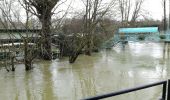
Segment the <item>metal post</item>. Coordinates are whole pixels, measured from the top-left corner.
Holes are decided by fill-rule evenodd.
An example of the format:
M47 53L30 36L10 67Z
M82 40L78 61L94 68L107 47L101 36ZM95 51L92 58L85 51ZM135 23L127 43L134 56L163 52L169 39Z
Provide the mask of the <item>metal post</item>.
M166 30L166 0L162 1L164 2L164 31L167 31ZM165 33L166 33L167 32L165 32Z
M170 79L168 79L168 87L167 96L167 100L170 100Z
M167 80L164 84L163 82L163 88L162 92L163 90L162 95L162 100L165 100L166 98L166 92Z
M167 30L170 30L170 0L169 1L169 29Z

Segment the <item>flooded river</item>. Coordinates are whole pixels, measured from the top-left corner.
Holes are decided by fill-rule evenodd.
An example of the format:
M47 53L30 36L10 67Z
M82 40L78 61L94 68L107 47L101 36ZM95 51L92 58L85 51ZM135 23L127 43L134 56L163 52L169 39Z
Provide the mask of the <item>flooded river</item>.
M130 42L124 46L118 45L111 50L104 50L98 53L95 53L91 56L80 55L75 64L69 64L67 57L61 60L44 61L34 64L35 69L26 73L22 64L16 66L16 72L7 72L3 67L0 71L0 100L77 100L88 97L120 90L132 87L138 86L163 80L170 78L170 56L169 56L170 43L169 46L162 43L154 43ZM109 98L105 100L155 100L161 98L161 86L157 86L159 87L155 87L135 92L120 96Z

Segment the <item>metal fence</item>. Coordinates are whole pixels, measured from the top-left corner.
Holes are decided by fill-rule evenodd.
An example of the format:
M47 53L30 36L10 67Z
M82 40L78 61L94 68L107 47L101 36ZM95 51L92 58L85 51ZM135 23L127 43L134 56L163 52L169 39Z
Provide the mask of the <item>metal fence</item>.
M162 85L162 95L160 100L170 100L170 80L166 81L164 81L156 82L151 84L140 86L133 88L122 90L116 92L100 95L96 96L83 99L81 100L96 100L103 99L115 96L121 95L132 92L137 91L148 88Z

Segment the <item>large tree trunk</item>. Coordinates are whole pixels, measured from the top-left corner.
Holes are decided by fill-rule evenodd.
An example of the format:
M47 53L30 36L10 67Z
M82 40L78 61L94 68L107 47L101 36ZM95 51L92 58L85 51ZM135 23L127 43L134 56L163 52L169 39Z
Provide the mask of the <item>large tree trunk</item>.
M87 44L86 45L85 54L89 56L91 56L92 47L91 43L92 39L92 33L89 31L90 29L86 32L88 33L86 37Z
M32 69L32 62L27 59L25 59L25 70L28 71Z
M52 43L51 36L51 28L50 30L51 24L51 14L49 13L47 14L42 17L40 17L40 20L42 24L41 40L41 47L42 45L41 50L41 54L43 59L46 60L51 60L52 58L51 41Z
M86 40L88 41L87 44L86 50L85 53L86 55L91 56L91 45L90 40Z
M12 55L11 61L12 71L15 71L14 62L14 58L16 58Z
M94 30L93 30L90 32L89 33L87 37L87 43L86 47L87 45L86 49L85 54L89 56L91 56L93 47L94 47L93 43L94 39L93 38Z
M82 50L86 44L82 45L81 46L81 47L76 50L74 50L70 51L69 59L69 63L74 63L78 57L79 55L80 53L81 55Z
M69 63L74 63L76 60L79 54L80 53L73 53L69 58Z
M27 71L32 69L32 62L29 58L28 45L28 44L27 40L24 40L24 56L25 68L26 72Z

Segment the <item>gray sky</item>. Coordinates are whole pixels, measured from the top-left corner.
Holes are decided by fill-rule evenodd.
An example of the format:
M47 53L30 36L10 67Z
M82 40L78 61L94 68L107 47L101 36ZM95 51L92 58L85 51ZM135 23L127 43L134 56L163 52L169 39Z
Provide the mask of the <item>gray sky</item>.
M144 4L143 5L143 9L147 11L149 14L148 16L151 18L161 20L163 17L163 13L162 0L145 0ZM72 4L71 4L73 8L71 9L73 10L77 10L82 8L83 6L81 5L83 5L81 1L82 0L68 0L68 2L66 2L66 5L69 5L70 1L72 1ZM168 8L169 2L167 2L167 15L169 11ZM60 7L62 8L60 9L63 9L65 5L64 5ZM168 1L170 0L166 0Z
M153 19L157 19L161 20L163 15L162 1L161 3L161 1L163 0L145 0L144 5L144 7L143 8L148 11ZM167 13L168 11L168 6L167 8ZM168 1L167 4L169 3Z
M143 9L147 11L148 12L150 13L146 16L149 16L151 18L161 20L163 17L163 13L162 0L145 0L144 4L143 5ZM63 4L61 4L63 5L59 7L60 9L58 10L63 10L67 9L67 6L71 3L69 2L73 2L71 4L71 6L70 10L75 11L75 10L79 10L82 11L79 9L84 8L84 6L81 0L67 0L67 2ZM167 2L167 16L169 11L168 9L170 8L168 8L169 2ZM23 15L24 11L21 10L21 15L25 16ZM109 0L102 0L105 1L111 1ZM64 1L66 0L61 0ZM166 0L168 1L170 0Z

